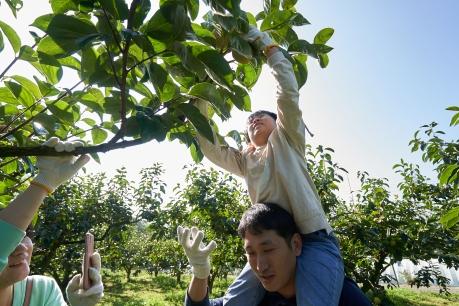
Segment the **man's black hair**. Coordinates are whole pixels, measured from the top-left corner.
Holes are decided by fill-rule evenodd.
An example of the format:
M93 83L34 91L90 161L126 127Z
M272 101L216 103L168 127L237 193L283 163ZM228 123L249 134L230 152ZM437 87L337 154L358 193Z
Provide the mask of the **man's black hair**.
M254 235L260 234L266 230L274 230L277 234L285 239L289 246L293 235L300 232L294 221L293 216L284 209L278 205L273 203L258 203L251 206L243 215L238 227L238 234L244 239L246 233L248 232Z
M264 110L260 110L253 113L248 117L247 122L250 122L253 118L262 116L263 115L267 115L274 119L275 122L277 119L277 114L269 111ZM248 130L246 129L244 134L247 143L250 143L250 139L248 134Z

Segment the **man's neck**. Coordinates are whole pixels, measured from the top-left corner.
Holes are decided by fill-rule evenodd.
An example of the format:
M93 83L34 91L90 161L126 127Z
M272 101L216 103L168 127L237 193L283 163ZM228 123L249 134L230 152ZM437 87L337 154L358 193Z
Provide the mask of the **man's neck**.
M9 286L4 288L0 288L0 306L10 306L12 305L13 295L13 285L11 285Z

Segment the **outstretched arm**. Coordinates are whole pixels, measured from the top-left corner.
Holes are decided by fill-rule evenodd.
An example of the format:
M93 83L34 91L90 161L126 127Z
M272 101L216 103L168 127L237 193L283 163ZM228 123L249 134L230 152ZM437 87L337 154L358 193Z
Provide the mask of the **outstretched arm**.
M208 284L208 278L210 274L210 253L216 248L216 244L213 240L207 245L202 244L203 236L204 236L203 232L194 227L190 229L179 226L177 229L178 240L184 250L192 269L193 277L187 292L187 299L189 305L199 305L206 306L215 304L210 304L207 294Z
M266 32L261 32L255 27L251 26L247 34L244 34L243 38L256 47L258 50L263 51L268 59L268 64L275 79L277 91L277 107L278 117L277 124L280 131L284 133L294 147L304 153L304 136L305 126L302 119L302 114L298 104L299 98L298 86L293 69L292 65L288 59L284 56L277 45L276 46Z
M276 81L277 95L277 109L278 115L277 124L280 130L285 133L292 144L302 152L305 150L305 126L302 117L302 113L299 107L299 95L298 86L293 69L292 65L290 62L278 48L273 48L269 50L271 52L268 58L268 64Z
M47 195L55 190L58 186L72 177L82 167L89 161L89 156L85 155L81 156L77 159L72 155L64 156L40 156L37 160L37 166L39 170L39 174L32 180L31 185L24 192L19 195L4 209L0 213L0 219L24 231L28 226L32 220L34 215L38 210L42 202ZM59 152L65 151L69 152L73 151L76 147L84 145L80 142L61 142L58 138L54 137L43 144L54 148Z
M239 176L244 176L243 169L243 160L242 153L238 150L229 146L220 144L214 132L214 143L212 143L207 139L198 133L197 138L199 144L202 152L206 158L216 165L230 172ZM207 119L208 117L208 108L209 102L202 100L197 100L196 105L200 111Z

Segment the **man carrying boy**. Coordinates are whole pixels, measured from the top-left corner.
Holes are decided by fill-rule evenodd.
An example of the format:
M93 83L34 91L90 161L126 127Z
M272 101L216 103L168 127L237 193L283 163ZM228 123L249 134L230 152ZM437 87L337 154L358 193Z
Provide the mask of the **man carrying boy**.
M295 273L297 260L302 248L302 240L298 229L294 223L292 217L288 212L277 205L268 203L269 204L255 204L245 212L240 222L238 229L239 234L244 241L244 247L249 265L266 291L261 302L253 306L297 306L296 294ZM210 273L210 268L209 254L216 246L215 242L211 242L206 246L202 243L203 233L194 228L190 229L178 227L178 238L185 251L193 270L193 277L187 291L185 306L223 306L223 298L208 300L208 285L207 280ZM367 306L372 305L355 283L345 278L339 302L339 306Z
M305 127L299 105L299 95L297 83L292 66L277 46L273 44L268 35L252 27L244 37L252 44L266 55L268 64L277 83L277 114L265 111L254 112L249 118L247 124L247 132L250 143L243 152L227 146L221 146L216 138L213 144L198 134L198 140L203 154L215 164L245 179L250 197L252 203L278 203L291 214L302 235L302 250L296 265L296 297L299 306L314 305L332 306L338 304L344 277L344 268L338 245L327 220L314 184L308 172L305 156ZM224 302L225 306L247 306L257 305L263 298L265 292L258 279L247 264L225 295ZM207 115L208 103L200 100L198 106L203 114Z

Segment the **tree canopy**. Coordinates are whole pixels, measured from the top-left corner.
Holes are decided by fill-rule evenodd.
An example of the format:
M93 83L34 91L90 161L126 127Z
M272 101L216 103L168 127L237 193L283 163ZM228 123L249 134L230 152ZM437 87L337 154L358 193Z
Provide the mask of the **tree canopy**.
M3 189L21 186L25 175L33 173L34 156L65 154L40 146L44 139L54 136L64 139L83 139L87 145L76 150L74 154L89 153L97 160L97 153L140 144L150 141L178 140L187 146L196 161L203 158L194 136L198 132L212 140L212 120L208 121L191 102L197 98L210 101L214 113L223 120L230 118L233 107L249 112L251 105L248 92L257 81L266 57L241 37L251 25L269 33L293 64L299 87L305 84L307 77L307 57L313 57L324 68L329 62L327 54L333 49L325 44L333 34L333 28L324 28L310 42L297 36L294 28L309 24L308 20L294 8L297 1L264 1L264 10L255 14L241 10L239 0L161 0L157 9L147 0L106 0L94 1L72 0L50 0L52 11L31 21L30 32L35 42L32 46L22 44L20 36L6 23L0 22L0 51L9 44L15 55L0 71L0 173L3 178ZM18 60L31 65L30 75L10 75L10 70ZM74 85L63 89L61 82L65 74L77 74ZM20 9L23 1L6 1L14 15Z

